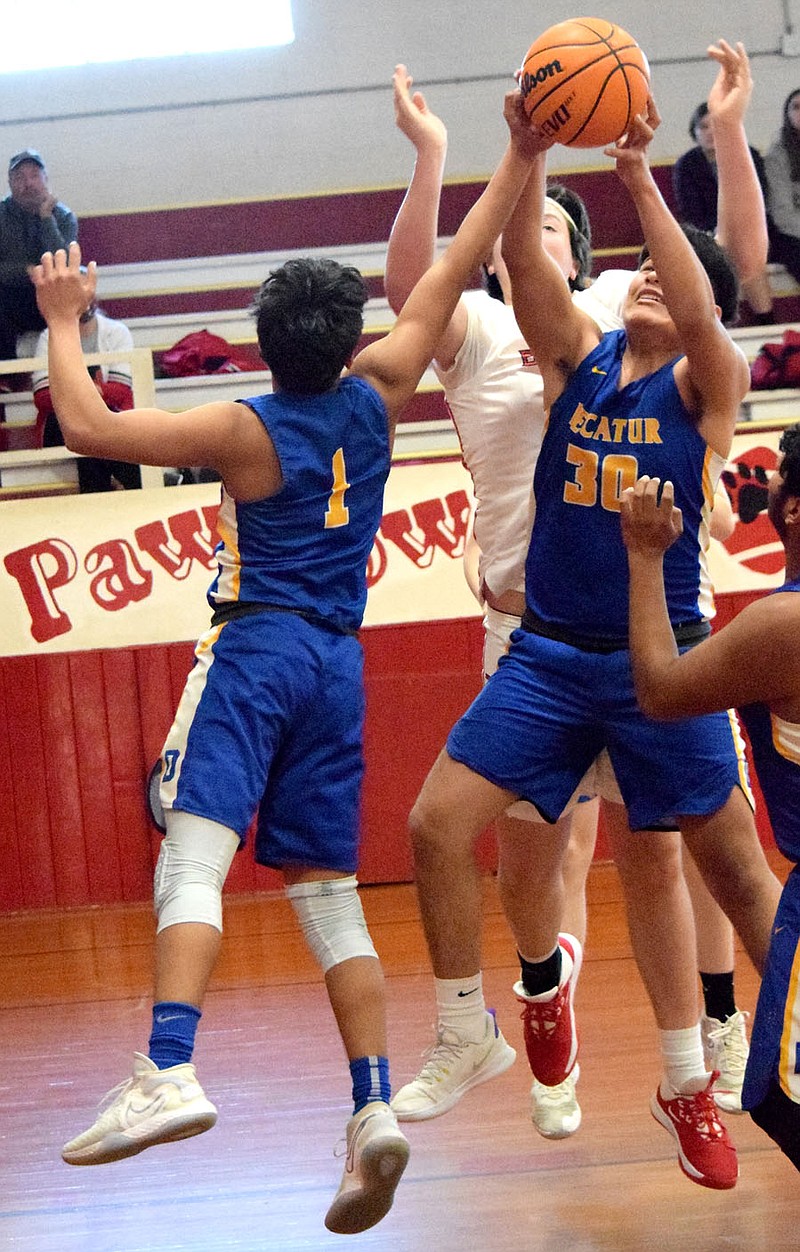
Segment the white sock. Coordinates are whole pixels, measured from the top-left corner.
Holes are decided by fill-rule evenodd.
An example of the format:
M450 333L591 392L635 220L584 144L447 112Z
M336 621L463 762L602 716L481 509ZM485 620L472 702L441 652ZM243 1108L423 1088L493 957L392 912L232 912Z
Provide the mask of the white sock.
M705 1065L700 1024L692 1027L678 1030L659 1030L661 1049L665 1073L665 1077L662 1083L662 1095L665 1099L676 1094L695 1094L707 1085L710 1077Z
M471 1042L480 1042L486 1035L486 1010L483 993L482 976L480 971L475 975L465 979L435 979L438 1024L440 1028L448 1027L456 1031L463 1040Z

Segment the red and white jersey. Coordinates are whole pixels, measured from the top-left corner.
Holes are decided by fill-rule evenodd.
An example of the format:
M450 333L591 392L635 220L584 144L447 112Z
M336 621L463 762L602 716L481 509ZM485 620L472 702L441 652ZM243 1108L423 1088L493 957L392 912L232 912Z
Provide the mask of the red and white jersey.
M476 500L474 534L481 551L480 578L497 598L509 590L524 591L525 560L534 517L533 477L544 430L541 377L533 355L519 331L512 308L478 290L462 296L468 314L465 338L450 370L440 370L434 361L460 441L465 464L472 477ZM621 309L632 275L630 271L605 271L587 291L574 294L574 299L604 331L621 328Z
M120 352L125 353L134 347L133 337L128 327L123 322L108 317L98 311L96 315L96 339L82 341L83 351L87 353L96 352L101 353ZM132 388L132 368L130 360L122 360L118 362L104 363L98 368L103 382L118 382ZM34 371L32 378L33 392L49 386L49 379L47 370ZM47 358L49 333L45 328L39 337L34 356Z

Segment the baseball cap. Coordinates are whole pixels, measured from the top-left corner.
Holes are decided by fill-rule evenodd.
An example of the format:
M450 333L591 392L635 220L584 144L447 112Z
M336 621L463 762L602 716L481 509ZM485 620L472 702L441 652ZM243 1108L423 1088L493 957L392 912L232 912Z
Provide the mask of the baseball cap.
M8 173L10 174L26 161L30 161L38 165L41 169L45 169L45 162L41 155L38 151L31 149L25 149L18 152L11 157L9 162Z

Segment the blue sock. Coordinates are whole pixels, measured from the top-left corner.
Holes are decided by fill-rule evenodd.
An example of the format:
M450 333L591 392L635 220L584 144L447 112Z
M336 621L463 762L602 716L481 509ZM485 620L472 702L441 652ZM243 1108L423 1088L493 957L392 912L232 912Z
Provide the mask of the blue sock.
M352 1079L352 1090L354 1105L354 1113L358 1112L367 1104L374 1101L385 1101L388 1105L391 1095L388 1061L385 1057L368 1056L351 1060L349 1066Z
M201 1017L201 1010L191 1005L178 1002L158 1002L153 1007L153 1023L148 1052L149 1057L160 1070L191 1061L194 1048L197 1027Z

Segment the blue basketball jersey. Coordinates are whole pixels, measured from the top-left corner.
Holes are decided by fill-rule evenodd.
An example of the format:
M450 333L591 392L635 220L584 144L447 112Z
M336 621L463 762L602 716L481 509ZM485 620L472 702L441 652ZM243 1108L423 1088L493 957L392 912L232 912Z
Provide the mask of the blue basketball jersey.
M626 640L628 632L628 567L619 518L621 493L643 474L674 482L676 502L683 512L684 534L667 552L664 565L669 615L673 624L699 622L713 607L702 602L702 566L714 489L725 460L709 449L680 398L673 376L674 361L620 389L620 373L626 342L625 331L609 332L579 366L552 407L534 476L536 515L526 563L526 597L529 612L544 621L584 637Z
M786 881L777 909L757 1004L742 1095L742 1107L753 1111L766 1099L773 1083L796 1104L800 1104L800 867L796 866ZM793 862L800 862L800 725L775 716L764 703L756 703L739 709L750 739L757 772L776 842L782 853ZM800 579L776 589L777 593L800 592Z
M756 770L777 845L786 857L795 862L800 861L800 724L787 722L773 714L765 704L755 703L739 710L751 743ZM800 592L800 579L777 588L778 593Z
M217 549L219 572L207 595L214 609L232 603L261 603L306 614L347 632L360 627L366 602L366 569L374 538L381 521L384 488L390 467L390 447L386 407L376 390L359 377L346 377L329 393L306 396L279 392L243 400L264 424L279 457L283 483L277 495L250 503L235 502L224 490L218 521L221 542Z

